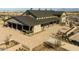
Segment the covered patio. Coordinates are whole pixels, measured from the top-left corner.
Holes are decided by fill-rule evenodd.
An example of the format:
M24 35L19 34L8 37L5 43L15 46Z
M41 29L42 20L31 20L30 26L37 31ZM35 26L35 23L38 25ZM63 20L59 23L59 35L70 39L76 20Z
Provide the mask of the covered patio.
M29 32L27 33L32 32L32 26L25 25L17 21L18 20L10 19L12 20L8 20L6 25L11 28L13 28L17 30L18 30L25 32Z

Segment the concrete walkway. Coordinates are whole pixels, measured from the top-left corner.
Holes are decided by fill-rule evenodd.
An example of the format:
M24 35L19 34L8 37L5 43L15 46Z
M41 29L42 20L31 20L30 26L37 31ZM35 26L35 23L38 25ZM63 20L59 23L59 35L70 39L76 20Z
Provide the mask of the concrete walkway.
M79 51L79 47L68 43L62 41L63 46L61 46L61 47L70 51Z

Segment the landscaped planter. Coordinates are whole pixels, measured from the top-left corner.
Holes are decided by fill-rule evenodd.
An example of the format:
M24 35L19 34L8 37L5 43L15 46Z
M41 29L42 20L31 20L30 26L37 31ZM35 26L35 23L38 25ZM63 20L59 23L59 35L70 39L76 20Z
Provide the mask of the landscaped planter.
M29 51L30 50L27 46L23 45L20 45L22 46L15 50L18 51Z
M0 50L4 50L12 47L18 44L19 44L19 43L13 40L11 40L11 42L10 40L6 46L6 43L4 43L0 44Z

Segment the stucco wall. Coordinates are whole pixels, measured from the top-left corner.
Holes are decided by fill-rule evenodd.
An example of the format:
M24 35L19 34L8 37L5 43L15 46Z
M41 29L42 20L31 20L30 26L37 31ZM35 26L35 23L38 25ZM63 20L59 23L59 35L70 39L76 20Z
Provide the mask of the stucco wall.
M64 23L66 22L66 13L63 13L61 17L61 22Z
M36 33L42 31L41 25L35 25L33 28L33 32Z
M62 17L62 23L65 23L66 21L66 17Z

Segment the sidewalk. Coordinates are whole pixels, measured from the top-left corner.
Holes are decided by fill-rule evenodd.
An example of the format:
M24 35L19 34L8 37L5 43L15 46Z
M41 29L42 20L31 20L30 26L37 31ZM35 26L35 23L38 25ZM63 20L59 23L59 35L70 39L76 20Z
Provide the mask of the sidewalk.
M79 47L68 43L62 41L63 46L61 46L61 47L70 51L79 51Z

